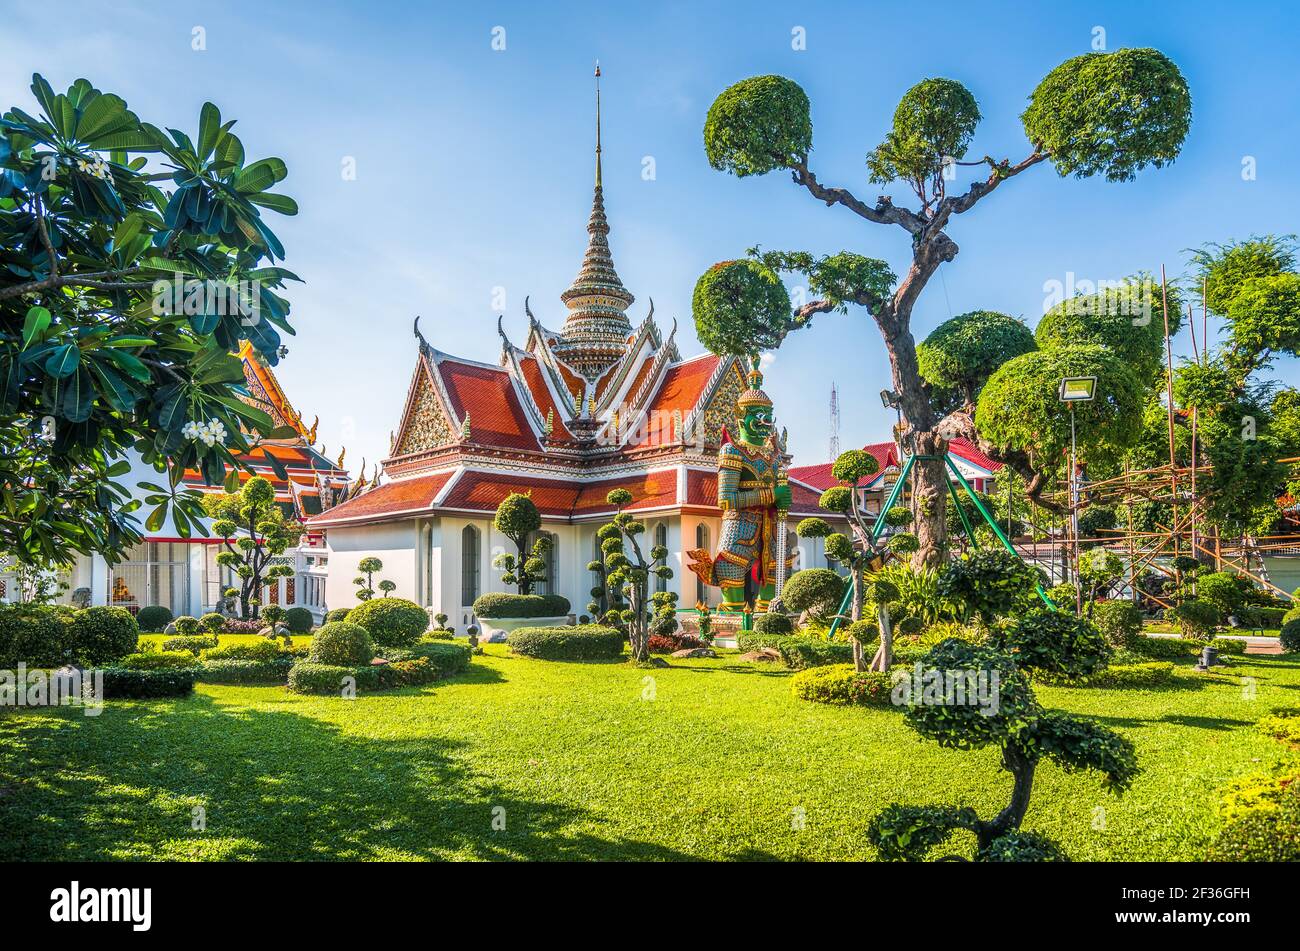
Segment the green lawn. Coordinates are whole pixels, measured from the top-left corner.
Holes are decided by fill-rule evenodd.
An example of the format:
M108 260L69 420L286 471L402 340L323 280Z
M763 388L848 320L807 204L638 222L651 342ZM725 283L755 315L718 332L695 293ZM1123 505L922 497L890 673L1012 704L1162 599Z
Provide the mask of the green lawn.
M914 735L895 711L823 707L790 698L789 674L733 660L675 661L672 669L646 672L620 664L556 663L512 657L493 644L465 675L432 687L342 699L296 696L281 688L205 686L185 701L110 702L96 719L73 710L0 712L0 859L424 859L447 858L616 859L868 859L873 854L863 835L874 812L890 802L965 802L987 816L1004 804L1011 784L992 751L948 752ZM1092 777L1042 765L1026 826L1060 839L1076 859L1195 859L1216 829L1213 794L1227 779L1266 767L1291 753L1252 727L1272 707L1300 705L1300 664L1295 658L1249 658L1209 682L1187 671L1181 689L1150 692L1038 688L1044 704L1095 716L1134 740L1144 772L1124 799L1111 798ZM195 806L206 809L206 832L191 829ZM1240 674L1257 679L1254 698L1240 687Z

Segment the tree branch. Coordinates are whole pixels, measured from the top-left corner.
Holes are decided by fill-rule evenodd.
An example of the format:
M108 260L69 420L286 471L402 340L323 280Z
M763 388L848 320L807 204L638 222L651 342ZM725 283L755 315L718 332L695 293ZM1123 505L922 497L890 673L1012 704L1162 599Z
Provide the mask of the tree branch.
M50 277L37 281L33 281L0 289L0 300L7 299L46 290L55 290L67 286L84 286L98 289L117 290L146 289L150 284L113 280L127 275L139 272L143 269L139 265L130 268Z
M806 162L801 161L792 170L793 181L804 187L814 196L828 205L840 204L867 220L880 224L897 224L915 236L925 229L925 221L922 217L907 209L894 206L888 196L880 196L874 206L867 205L846 189L821 185L814 174L808 168Z
M960 214L969 210L980 200L995 190L1002 181L1013 177L1051 156L1037 147L1032 154L1014 166L1007 160L995 164L991 158L986 157L985 161L992 167L989 175L985 180L973 183L968 191L963 195L945 198L941 201L931 222L930 227L935 230L940 230L945 226L953 214Z

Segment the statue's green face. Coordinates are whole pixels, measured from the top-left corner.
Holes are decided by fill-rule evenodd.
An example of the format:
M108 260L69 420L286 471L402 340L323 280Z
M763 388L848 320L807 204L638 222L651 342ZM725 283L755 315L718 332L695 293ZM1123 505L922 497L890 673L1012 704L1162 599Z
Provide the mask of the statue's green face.
M755 445L760 445L766 441L773 431L773 410L767 407L757 406L747 408L743 417L739 422L742 438L745 442Z

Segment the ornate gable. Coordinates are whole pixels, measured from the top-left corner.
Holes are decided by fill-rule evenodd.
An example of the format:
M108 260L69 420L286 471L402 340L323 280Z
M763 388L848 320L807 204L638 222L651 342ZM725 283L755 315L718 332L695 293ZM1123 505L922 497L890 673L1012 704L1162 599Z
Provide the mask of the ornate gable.
M455 431L444 408L423 356L418 363L412 385L412 389L394 446L393 456L401 456L447 445L456 441Z

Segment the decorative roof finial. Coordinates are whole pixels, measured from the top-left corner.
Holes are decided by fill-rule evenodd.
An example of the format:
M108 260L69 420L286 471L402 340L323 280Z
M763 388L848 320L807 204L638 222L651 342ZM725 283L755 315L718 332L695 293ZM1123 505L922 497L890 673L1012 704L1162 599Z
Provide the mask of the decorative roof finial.
M598 58L595 65L596 123L596 144L595 149L596 159L595 185L600 188L602 184L601 151L601 135L600 114L601 110L600 95L600 85L599 81L601 74Z

